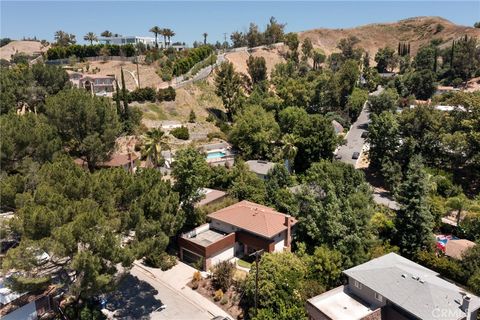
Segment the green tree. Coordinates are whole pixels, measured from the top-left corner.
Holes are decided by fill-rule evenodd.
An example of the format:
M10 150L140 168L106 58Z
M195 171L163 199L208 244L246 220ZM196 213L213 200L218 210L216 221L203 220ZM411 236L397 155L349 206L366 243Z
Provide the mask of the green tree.
M216 94L221 98L224 106L227 112L228 119L232 121L234 113L235 114L239 99L243 96L241 89L242 85L242 80L239 74L234 71L234 67L232 63L228 62L223 62L220 66L215 77Z
M29 158L40 163L52 160L54 153L61 151L61 141L54 127L48 124L47 119L42 115L36 115L32 113L21 115L11 113L0 117L0 136L2 137L0 165L2 170L8 171L17 169L21 164L23 159Z
M60 30L55 32L54 38L56 42L55 44L58 46L64 47L75 44L76 42L76 36L72 34L69 34L66 32Z
M433 45L429 45L427 46L423 46L418 50L417 54L414 58L413 63L414 68L417 70L425 70L436 71L434 70L436 55L436 49Z
M204 32L202 35L204 39L204 45L208 44L207 43L207 41L208 33Z
M372 114L369 129L369 134L367 138L370 147L368 153L370 162L373 168L374 167L380 168L383 161L388 160L392 161L399 147L400 137L399 125L394 114L385 110L380 115Z
M307 59L312 57L313 49L312 40L311 42L310 38L307 38L303 41L302 46L302 51L304 59L307 60Z
M357 61L351 59L347 59L342 65L339 70L336 74L339 93L340 105L345 106L347 102L349 96L352 92L360 76L360 72Z
M309 278L314 279L318 281L327 288L333 288L339 284L343 268L343 258L342 254L338 251L330 249L326 246L320 246L315 248L312 256L308 256L308 266Z
M268 45L277 43L283 41L285 24L280 23L274 18L276 17L271 17L268 24L267 25L264 33L265 43Z
M378 72L383 73L388 72L388 71L392 72L398 64L398 57L395 52L395 50L389 47L385 47L378 50L375 56L375 61L377 64L376 69L377 67Z
M158 129L153 129L145 133L143 137L143 154L148 157L148 159L152 162L154 166L159 166L163 164L163 161L161 153L162 149L170 149L166 141L167 140L165 134L162 130L157 128Z
M316 70L320 69L320 65L324 62L325 62L326 57L323 51L317 49L313 51L313 58L312 56L313 62L313 69Z
M404 182L400 187L398 199L401 207L398 213L395 223L397 230L397 239L399 247L404 254L411 256L419 251L430 249L433 243L433 230L434 224L433 217L429 209L427 199L428 192L427 177L420 157L416 156L409 163Z
M254 23L250 23L248 32L246 33L245 37L247 44L249 48L260 46L263 42L263 35L259 30L258 26Z
M351 120L353 122L357 119L361 112L365 103L368 99L368 91L363 89L358 88L354 88L352 92L348 97L348 99L346 105L346 109Z
M293 133L295 129L300 127L308 121L309 116L305 109L297 107L288 107L279 112L278 118L278 122L280 126L282 133Z
M86 41L90 41L90 45L94 45L93 44L94 41L98 41L98 39L94 32L88 32L84 37L83 39Z
M261 83L267 79L267 72L266 61L264 57L255 57L251 55L250 55L247 61L247 69L250 76L253 84L256 85Z
M312 163L320 160L321 159L331 159L333 156L333 152L338 144L338 140L330 120L322 115L314 114L315 115L310 115L305 123L295 128L293 133L297 138L296 146L298 150L295 160L295 168L303 173Z
M265 203L266 191L264 181L259 178L255 173L251 172L247 166L244 162L240 160L236 160L229 179L231 179L231 184L228 188L228 194L235 198L239 200L248 200L253 202L262 204Z
M427 100L435 93L436 89L436 83L435 85L436 78L435 74L432 70L425 69L424 70L411 72L404 75L404 83L410 94L414 94L417 99Z
M360 39L355 36L349 36L348 38L344 38L340 40L337 46L337 47L341 52L344 59L345 60L351 59L359 61L361 59L362 53L363 50L354 47L360 42Z
M148 31L153 33L155 37L155 45L157 49L158 47L158 35L164 32L162 30L160 27L156 26L153 27Z
M395 112L397 107L397 103L399 96L395 89L389 88L377 95L371 95L369 98L369 104L368 104L370 112L378 115L385 111Z
M115 145L115 140L120 131L120 126L116 112L108 100L93 96L83 90L71 89L63 91L54 96L48 97L46 101L46 114L50 122L56 129L64 145L72 156L80 157L87 161L89 169L93 170L99 162L107 160Z
M107 30L103 31L100 35L103 37L111 37L113 36L112 32L111 32Z
M305 319L304 301L300 294L307 272L307 268L303 261L294 254L289 252L282 253L263 254L259 262L258 303L258 310L252 312L253 319L277 319L281 320L294 319ZM246 280L245 289L245 295L249 306L253 306L255 299L255 279L256 267L254 264Z
M280 129L272 113L266 111L262 108L258 106L248 106L237 115L233 126L230 133L230 140L235 147L242 152L244 157L252 159L270 159L273 155L273 144L280 138Z
M186 206L191 206L200 200L203 196L200 189L206 187L209 173L209 168L204 154L191 147L176 152L175 161L173 165L172 175L175 179L174 190L178 192L182 203Z
M315 164L306 172L304 189L298 195L300 210L295 215L299 220L297 233L300 239L306 242L308 248L311 252L315 247L323 244L342 253L344 260L345 268L365 261L368 257L368 253L373 242L374 236L370 223L374 206L370 187L362 172L356 171L352 166L339 162L332 162L324 160Z

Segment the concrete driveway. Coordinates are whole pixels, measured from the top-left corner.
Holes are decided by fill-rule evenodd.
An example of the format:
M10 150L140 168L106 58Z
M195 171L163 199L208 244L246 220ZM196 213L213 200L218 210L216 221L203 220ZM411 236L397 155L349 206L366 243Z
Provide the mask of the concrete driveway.
M135 281L120 287L116 294L121 298L137 295L137 299L126 299L122 305L122 300L116 303L118 312L121 316L115 319L124 319L183 320L209 320L216 316L231 317L209 299L204 297L187 286L187 285L196 269L180 262L170 270L162 271L160 269L145 267L139 262L135 262L128 277L134 278ZM137 291L133 290L132 287L139 287ZM158 309L161 306L166 306L163 310ZM133 283L140 283L141 285L133 285ZM112 303L111 298L108 303Z

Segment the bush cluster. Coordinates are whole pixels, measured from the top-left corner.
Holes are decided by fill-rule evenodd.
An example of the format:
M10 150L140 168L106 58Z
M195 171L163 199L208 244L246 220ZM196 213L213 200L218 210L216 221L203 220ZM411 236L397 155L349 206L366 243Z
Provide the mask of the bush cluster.
M175 101L176 96L176 92L174 88L170 86L167 88L163 89L159 89L157 93L157 99L159 102L166 101Z
M213 48L209 46L203 46L189 50L186 57L179 59L174 63L173 68L173 75L178 76L187 73L193 66L206 58L213 53Z
M175 138L183 140L188 140L189 138L189 132L187 127L183 126L179 127L174 129L170 132Z
M47 60L64 59L74 56L81 59L82 58L102 56L107 51L109 56L122 56L131 57L135 55L135 48L132 44L128 44L121 46L117 45L105 44L96 44L94 45L72 45L64 47L57 46L49 48L46 53Z

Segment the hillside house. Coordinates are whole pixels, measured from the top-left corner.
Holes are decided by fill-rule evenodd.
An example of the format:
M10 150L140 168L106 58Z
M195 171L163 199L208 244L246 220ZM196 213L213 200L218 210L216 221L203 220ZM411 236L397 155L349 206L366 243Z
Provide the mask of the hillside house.
M344 320L351 319L386 320L404 320L411 319L434 320L442 319L447 320L476 320L480 306L480 298L473 295L452 283L441 278L439 274L394 253L390 253L383 256L344 271L344 275L348 278L348 284L339 287L307 300L306 308L310 320L326 320L333 319Z
M275 166L275 163L261 160L248 160L250 161L246 161L247 167L248 166L250 171L256 174L260 179L265 180L269 171Z
M203 270L207 270L218 262L227 261L236 257L242 257L261 249L267 252L279 252L290 249L292 236L297 220L285 214L278 212L271 208L247 201L243 201L212 213L207 216L210 222L182 235L178 240L180 259L190 264L200 264Z

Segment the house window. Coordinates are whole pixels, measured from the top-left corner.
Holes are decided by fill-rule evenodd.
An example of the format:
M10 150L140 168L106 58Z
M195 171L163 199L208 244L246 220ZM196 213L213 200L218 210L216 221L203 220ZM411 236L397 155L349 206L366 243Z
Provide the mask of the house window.
M381 302L383 302L383 296L375 292L375 299Z
M354 282L354 286L359 289L362 289L362 284L356 280Z

